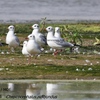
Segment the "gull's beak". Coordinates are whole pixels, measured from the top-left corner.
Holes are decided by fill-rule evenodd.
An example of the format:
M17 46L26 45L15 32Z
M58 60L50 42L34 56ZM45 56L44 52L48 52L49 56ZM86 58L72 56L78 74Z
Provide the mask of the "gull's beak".
M28 40L28 38L25 38L25 40Z

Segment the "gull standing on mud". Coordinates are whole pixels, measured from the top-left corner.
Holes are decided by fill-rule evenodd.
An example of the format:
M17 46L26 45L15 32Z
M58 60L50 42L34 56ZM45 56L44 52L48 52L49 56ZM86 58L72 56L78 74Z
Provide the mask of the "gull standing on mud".
M53 35L54 33L53 34L54 30L52 26L50 26L46 28L47 32L48 32L47 37L47 43L49 46L50 47L54 49L64 49L68 47L72 47L75 46L71 43L67 42L62 39L58 37L58 38Z
M15 35L14 31L15 29L13 25L10 25L8 28L9 30L6 37L6 44L8 44L12 49L12 53L13 52L15 51L13 49L19 46L20 44L18 37Z
M36 54L34 55L41 53L42 52L40 47L36 41L35 40L35 36L31 34L28 36L29 41L28 39L27 47L26 47L28 54L29 52L30 58L31 56L32 55Z
M41 46L46 45L47 45L47 43L46 36L39 32L39 25L38 24L34 24L32 27L33 29L32 33L35 37L36 42Z

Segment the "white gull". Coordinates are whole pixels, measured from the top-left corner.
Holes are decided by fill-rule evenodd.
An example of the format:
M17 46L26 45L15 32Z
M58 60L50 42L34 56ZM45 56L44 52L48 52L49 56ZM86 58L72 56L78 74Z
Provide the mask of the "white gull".
M46 36L39 32L39 25L37 24L33 24L35 25L32 25L33 30L32 33L35 37L36 42L41 46L42 46L47 44Z
M41 53L41 49L37 42L35 40L35 36L31 34L28 36L29 41L28 39L27 47L26 48L29 54L31 55Z
M59 27L55 27L55 32L54 36L57 38L59 38L64 39L61 37L60 28Z
M9 30L6 37L6 44L7 44L11 47L15 48L19 46L20 44L18 37L15 35L14 30L15 29L13 25L10 25L8 28Z
M71 43L67 42L60 38L55 37L53 34L54 30L52 26L50 26L45 29L48 31L47 38L47 44L51 47L55 49L63 49L68 47L72 47L75 46Z
M29 42L25 41L23 43L22 54L26 56L29 56L29 54L27 50L27 43Z

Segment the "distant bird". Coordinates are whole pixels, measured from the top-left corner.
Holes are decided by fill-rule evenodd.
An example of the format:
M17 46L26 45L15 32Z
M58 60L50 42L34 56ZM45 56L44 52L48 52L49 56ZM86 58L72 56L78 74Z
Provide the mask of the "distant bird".
M72 47L75 46L71 43L67 42L60 38L55 37L53 34L54 30L52 26L50 26L45 29L48 31L47 38L47 43L49 46L50 47L54 49L64 49L68 47Z
M23 43L22 54L26 56L29 56L29 54L27 50L27 43L29 42L25 41Z
M13 25L10 25L8 28L9 30L6 37L6 44L8 44L11 48L15 48L19 46L20 44L20 42L18 38L15 34L14 31L15 29Z
M35 25L32 25L33 30L32 33L35 37L36 42L41 46L47 45L47 43L46 36L39 32L39 25L37 24L33 24Z
M96 42L92 45L100 45L100 38L99 40L96 36L95 38Z
M26 47L28 54L29 52L30 58L32 55L36 55L37 58L37 54L38 54L42 52L41 48L38 44L35 39L35 36L31 34L28 36L28 40L29 39Z

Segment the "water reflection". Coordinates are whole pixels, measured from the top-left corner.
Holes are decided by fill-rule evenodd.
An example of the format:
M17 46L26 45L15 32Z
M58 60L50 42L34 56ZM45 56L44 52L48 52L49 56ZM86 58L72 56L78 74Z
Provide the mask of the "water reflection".
M0 82L0 100L14 100L12 99L19 100L92 100L90 99L95 100L99 100L100 98L100 86L99 88L100 81L53 81L53 83L51 79L51 83L49 80L49 82L43 81L38 81L28 82L30 83L26 82L18 82L20 83L12 82Z
M14 89L14 83L8 83L8 90L13 91Z
M39 94L40 96L40 88L35 84L29 84L28 88L26 90L26 99L29 100L36 100L33 98L36 98Z

